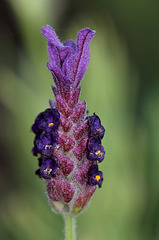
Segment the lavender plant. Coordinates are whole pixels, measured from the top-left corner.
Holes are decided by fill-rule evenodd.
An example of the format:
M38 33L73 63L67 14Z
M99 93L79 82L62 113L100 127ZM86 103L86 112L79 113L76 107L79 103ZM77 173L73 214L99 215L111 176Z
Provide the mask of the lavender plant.
M104 147L100 144L106 130L101 124L100 118L95 113L91 116L87 116L86 105L86 101L80 102L79 99L81 89L79 85L88 65L90 57L89 50L89 44L96 33L88 28L81 30L78 34L76 43L71 40L61 43L52 28L47 25L41 29L43 34L48 40L48 48L49 62L47 62L47 66L53 77L55 85L52 89L55 96L55 101L49 100L50 107L38 115L35 120L31 130L35 133L34 146L32 150L33 155L38 156L39 169L35 172L39 177L44 179L45 184L49 201L52 208L55 212L63 215L66 223L66 240L76 240L75 227L75 217L83 211L88 204L90 199L96 190L96 185L101 188L103 180L103 174L98 168L98 163L102 163L105 153Z

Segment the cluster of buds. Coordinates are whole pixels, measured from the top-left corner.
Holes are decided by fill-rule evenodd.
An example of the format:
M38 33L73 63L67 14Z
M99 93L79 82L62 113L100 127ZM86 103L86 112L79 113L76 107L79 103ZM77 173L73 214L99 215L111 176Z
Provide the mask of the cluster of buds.
M48 25L42 28L42 33L48 40L48 47L49 61L46 65L52 74L56 87L52 85L52 89L55 96L55 101L50 100L50 107L37 116L31 130L35 133L34 146L32 151L35 156L39 156L39 169L35 172L39 177L45 180L48 198L51 205L56 212L77 215L85 208L96 189L96 185L102 187L103 176L102 172L98 170L98 164L104 160L105 151L101 143L105 130L101 123L100 119L95 113L91 116L87 116L86 105L86 101L79 102L80 90L79 84L85 72L89 62L89 44L95 32L87 28L80 31L77 37L77 43L71 40L61 43L57 37L53 29Z

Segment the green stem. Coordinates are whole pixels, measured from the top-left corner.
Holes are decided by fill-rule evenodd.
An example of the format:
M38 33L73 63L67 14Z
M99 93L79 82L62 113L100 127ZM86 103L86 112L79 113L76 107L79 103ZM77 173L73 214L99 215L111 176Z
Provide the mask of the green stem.
M76 221L75 217L66 214L65 216L64 214L65 229L65 240L76 240Z

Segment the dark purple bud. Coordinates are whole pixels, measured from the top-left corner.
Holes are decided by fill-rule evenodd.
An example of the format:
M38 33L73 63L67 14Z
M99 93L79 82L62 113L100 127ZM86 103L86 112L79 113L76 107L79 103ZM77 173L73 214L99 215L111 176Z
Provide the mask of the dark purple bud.
M99 139L102 139L104 135L105 131L104 127L101 125L101 122L99 117L94 113L94 115L88 117L89 128L90 132L90 136L94 136L94 137L96 136L101 138Z
M104 160L105 152L104 148L101 144L101 140L97 137L93 137L89 139L88 144L88 156L87 156L89 160L96 161L97 159L100 163L101 162Z
M103 180L103 173L100 171L98 171L98 165L95 165L91 167L88 173L88 183L92 185L98 185L99 187L100 188L101 188Z

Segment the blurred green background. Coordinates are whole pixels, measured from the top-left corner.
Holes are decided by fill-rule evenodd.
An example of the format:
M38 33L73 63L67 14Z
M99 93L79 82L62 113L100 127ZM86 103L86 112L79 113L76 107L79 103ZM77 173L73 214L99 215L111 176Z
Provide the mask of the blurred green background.
M63 231L64 227L62 217L51 212L45 192L44 183L33 174L37 167L37 161L30 152L33 145L33 135L30 131L30 127L38 113L48 107L48 100L54 98L51 91L52 77L45 65L48 58L46 46L47 42L40 32L40 27L49 24L55 29L61 40L76 39L77 32L82 28L87 27L96 30L96 35L90 45L91 60L83 81L81 99L86 99L90 115L94 112L99 115L106 130L103 144L107 152L106 157L100 168L104 173L104 180L102 188L97 190L91 201L89 209L82 215L78 217L78 240L159 240L159 234L159 149L158 145L159 135L159 113L158 109L159 97L159 71L158 67L159 59L159 0L136 0L132 1L124 0L79 0L1 0L0 5L0 152L0 239L5 240L57 240L64 239Z

